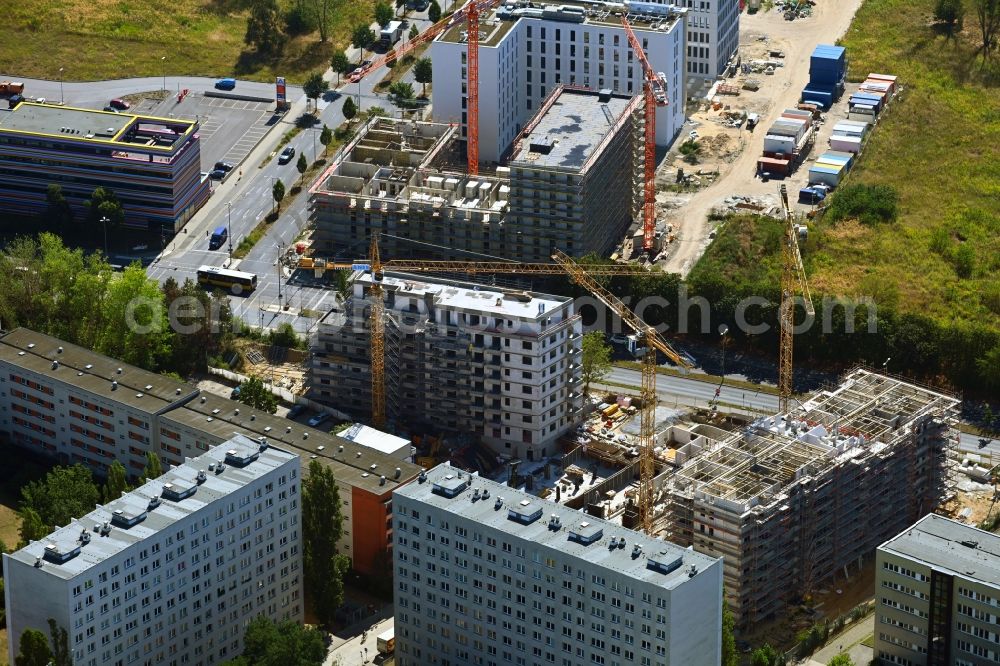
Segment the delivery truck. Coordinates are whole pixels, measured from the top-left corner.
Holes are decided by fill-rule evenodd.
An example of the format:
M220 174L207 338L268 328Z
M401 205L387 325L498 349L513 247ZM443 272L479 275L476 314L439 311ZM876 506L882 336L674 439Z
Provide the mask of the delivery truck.
M391 48L393 46L401 39L403 32L403 23L400 21L391 21L380 31L380 40L387 48Z
M394 638L394 629L389 629L377 636L377 650L379 654L387 656L393 654L395 645Z

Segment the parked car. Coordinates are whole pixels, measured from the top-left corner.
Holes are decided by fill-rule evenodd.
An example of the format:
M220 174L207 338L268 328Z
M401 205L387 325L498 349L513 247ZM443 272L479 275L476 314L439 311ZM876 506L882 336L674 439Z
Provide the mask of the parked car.
M289 410L286 416L290 419L294 419L306 411L306 406L301 404L294 404Z
M278 160L278 164L286 164L290 162L296 153L295 149L291 146L287 146L280 154Z
M330 414L324 412L314 416L308 420L308 425L311 427L317 427L326 421L330 418Z
M236 387L232 389L232 391L229 398L235 400L239 398L241 390L241 386L236 386Z
M209 177L214 180L218 180L220 181L224 180L228 173L224 170L220 169L214 169L209 173Z
M113 107L119 110L128 110L131 106L129 102L119 98L115 98L109 102L109 106Z
M103 108L103 111L108 112L115 113L119 113L119 111L115 108L111 106L107 106Z
M232 78L225 78L218 80L215 84L215 88L222 90L233 90L236 85L236 79Z
M219 161L215 163L214 168L216 170L222 170L228 172L230 171L235 167L231 164L223 161Z

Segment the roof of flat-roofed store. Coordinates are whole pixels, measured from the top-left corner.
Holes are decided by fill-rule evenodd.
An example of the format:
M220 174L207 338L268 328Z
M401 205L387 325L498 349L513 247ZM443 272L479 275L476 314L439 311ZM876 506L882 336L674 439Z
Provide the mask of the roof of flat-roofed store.
M949 571L959 576L995 587L1000 587L1000 536L930 513L921 519L911 527L881 545L880 550L900 555L925 564L935 569Z
M197 121L155 117L46 104L22 102L9 112L0 114L0 132L10 132L33 136L42 136L70 140L106 144L134 149L146 148L154 150L168 151L182 138L188 135L197 125ZM136 132L142 132L143 128L155 131L141 141L129 139Z

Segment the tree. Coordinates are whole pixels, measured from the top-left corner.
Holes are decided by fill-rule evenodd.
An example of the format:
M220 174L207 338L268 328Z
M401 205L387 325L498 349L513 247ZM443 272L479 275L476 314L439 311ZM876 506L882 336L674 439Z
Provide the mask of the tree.
M30 482L21 488L21 514L24 518L34 520L34 516L26 513L28 509L32 510L44 526L46 535L56 527L68 525L72 519L81 517L93 509L100 501L100 493L89 469L79 463L70 467L58 466L49 471L44 479Z
M116 459L109 468L108 475L104 489L104 502L107 503L117 499L130 490L127 480L127 472L123 465Z
M87 209L87 221L99 232L105 232L103 219L107 218L107 231L113 231L119 228L124 222L125 217L123 208L113 191L102 186L98 186L93 192L90 199L85 202Z
M56 228L62 232L66 232L68 225L73 221L73 211L64 195L61 185L54 183L48 185L46 194L47 208L46 215Z
M252 0L244 41L258 51L265 54L270 54L277 50L281 43L283 38L280 27L280 11L276 0Z
M344 101L342 108L342 112L345 118L349 121L353 119L357 114L357 107L352 97L347 97Z
M721 666L736 666L739 662L735 639L735 621L725 597L725 593L723 590L722 603L722 629Z
M582 342L582 354L581 373L584 383L584 392L588 392L591 382L598 382L607 375L611 367L611 348L605 343L604 334L599 331L592 331L584 335Z
M95 351L150 370L158 369L161 361L171 356L170 344L172 336L164 303L164 297L158 282L148 277L143 267L137 262L129 266L114 280L109 283L101 307L104 311L102 318L103 326L96 332Z
M679 151L684 158L684 160L691 164L696 164L701 150L701 146L699 142L690 139L680 144Z
M152 480L160 477L163 473L162 464L160 458L157 453L153 451L149 451L147 454L147 463L144 469L143 476L148 480Z
M1000 0L973 0L972 4L975 12L981 36L981 48L984 59L989 59L997 41L997 34L1000 29Z
M402 108L406 108L413 104L414 94L413 86L410 82L397 81L389 86L388 93L393 99L394 103Z
M334 11L337 0L314 0L317 4L316 10L317 16L317 23L320 33L320 41L324 43L329 39L329 32L336 12Z
M304 175L308 168L308 163L304 153L300 153L299 157L296 163L296 169L300 175L300 183Z
M784 658L773 648L769 644L765 644L763 647L755 649L751 655L751 666L784 666Z
M290 323L284 322L269 334L269 340L272 345L293 349L298 349L301 345L301 340Z
M934 11L935 19L946 24L949 28L953 28L957 25L961 25L964 14L964 8L961 0L937 0Z
M344 51L337 50L332 56L330 65L332 70L337 76L337 85L339 86L341 82L341 75L347 72L350 65L349 59Z
M251 376L239 385L239 391L238 400L244 404L256 409L272 414L276 413L277 409L277 400L273 394L263 383L260 377L256 376Z
M364 51L372 45L375 41L376 37L372 29L367 25L358 25L352 32L351 42L352 46L359 49L361 60L364 60Z
M983 380L983 384L988 388L1000 390L1000 343L976 361L977 366L979 373Z
M433 23L437 23L441 18L442 11L440 6L436 0L431 0L428 10L428 16L429 20Z
M286 190L282 181L279 179L275 181L272 190L273 201L277 204L278 211L280 214L280 205L285 195Z
M318 27L318 23L315 8L309 0L296 0L293 5L289 8L285 16L285 23L288 34L302 35L310 33Z
M319 666L323 663L326 653L326 646L322 633L316 629L290 621L275 624L271 619L261 615L251 620L244 634L244 650L241 657L227 663L236 666Z
M15 658L15 666L49 666L53 656L48 644L48 640L41 631L30 628L21 633L19 654Z
M19 529L20 541L21 546L27 545L34 541L38 541L46 537L51 531L34 509L26 508L18 512L21 519L21 524Z
M851 659L849 655L842 653L832 658L828 663L828 666L855 666L855 662Z
M379 0L375 3L374 12L374 17L376 22L382 27L387 26L393 19L395 15L392 5L391 5L383 0Z
M413 68L415 79L417 82L422 84L422 96L426 96L426 84L432 82L433 68L430 58L425 57L417 60Z
M392 69L399 63L396 57L396 53L394 47L386 55L385 67Z
M420 32L418 27L415 23L411 25L409 32L409 38L411 41L419 36Z
M343 579L349 567L349 559L337 552L337 544L342 534L341 504L338 486L330 467L312 459L308 469L308 475L302 482L302 530L304 546L303 561L304 583L311 593L314 611L320 623L327 625L333 624L336 611L343 602Z
M72 656L68 644L68 633L66 629L58 626L54 618L49 618L48 622L53 650L52 666L72 666Z
M327 149L329 145L333 139L333 133L331 129L325 124L324 124L319 137L319 141L321 145L323 145L324 149L323 153L326 154Z
M314 110L317 108L318 98L324 94L329 90L329 84L326 82L321 73L317 72L310 75L303 84L303 90L308 99L313 100Z

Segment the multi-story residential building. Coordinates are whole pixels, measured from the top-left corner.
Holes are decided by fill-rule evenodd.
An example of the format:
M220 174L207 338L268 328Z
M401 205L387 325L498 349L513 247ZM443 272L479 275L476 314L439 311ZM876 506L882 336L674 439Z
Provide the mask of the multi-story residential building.
M664 482L667 501L668 539L724 559L726 594L738 624L747 630L780 616L787 605L819 588L836 576L872 556L879 543L938 506L950 495L949 451L954 441L960 401L953 396L860 368L848 373L838 387L818 392L786 414L758 419L736 433L707 433L702 441L681 447L676 453L687 461Z
M85 213L84 203L99 185L112 190L123 206L127 226L174 234L206 202L210 194L210 182L201 176L199 126L196 120L151 117L23 102L11 110L0 110L0 204L7 210L32 214L43 212L47 205L46 195L49 184L59 184L67 200L80 217Z
M739 46L740 0L678 0L676 4L687 9L686 68L689 92L707 86L719 76L723 74L737 52Z
M879 546L876 555L876 590L875 655L879 664L905 666L978 666L1000 663L1000 536L930 513L904 531Z
M554 88L515 144L510 161L510 209L504 221L507 239L504 255L526 261L549 261L554 247L576 257L590 253L608 256L621 240L638 209L637 195L642 189L634 186L637 175L643 173L640 158L644 153L635 147L642 139L641 96L614 95L609 91L593 92L566 88L560 85Z
M382 282L386 311L385 350L387 409L389 419L435 433L464 433L476 436L499 453L538 461L557 452L557 439L580 422L583 398L580 368L582 325L571 298L495 288L401 274L386 274ZM359 417L371 414L370 334L365 309L372 276L358 271L352 278L352 295L343 311L332 311L319 323L311 377L311 396Z
M717 666L721 661L722 565L720 558L706 556L467 473L444 463L395 493L395 622L396 660L399 666L537 664L631 666Z
M49 617L67 632L73 663L81 666L147 664L207 666L229 660L241 653L244 631L249 619L262 614L276 621L303 620L299 456L237 435L225 443L56 530L46 538L3 557L10 663L14 662L23 630L34 627L47 635Z
M150 451L158 453L166 468L182 465L186 458L199 456L238 433L257 441L265 440L299 455L304 468L314 459L332 468L340 491L344 521L340 552L350 557L356 571L377 576L389 569L391 538L391 491L415 478L420 468L398 455L398 446L390 453L253 409L241 403L196 390L192 385L134 367L45 335L19 327L0 338L0 438L33 453L51 456L61 463L82 463L101 476L116 458L134 478L142 474Z
M607 89L630 96L641 94L644 75L621 23L622 5L626 8L632 26L653 68L664 75L669 105L658 108L656 116L656 143L666 147L680 130L684 120L685 26L687 10L671 5L642 2L609 3L566 0L557 5L507 4L484 14L480 19L479 64L479 153L482 163L498 162L508 154L512 143L555 86L565 84L596 90ZM465 138L467 129L467 28L463 21L443 33L432 44L434 120L443 123L458 123Z

